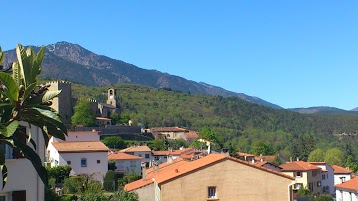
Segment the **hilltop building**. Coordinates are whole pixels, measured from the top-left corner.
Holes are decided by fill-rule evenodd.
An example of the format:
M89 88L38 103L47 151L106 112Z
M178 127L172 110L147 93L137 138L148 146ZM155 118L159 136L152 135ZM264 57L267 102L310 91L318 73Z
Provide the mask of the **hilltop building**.
M66 81L52 81L48 83L50 84L49 90L61 90L61 94L53 100L51 107L60 113L63 119L63 123L69 125L71 124L71 118L74 113L74 106L78 100L72 97L72 90L71 83ZM119 113L119 105L116 99L117 91L113 88L109 88L107 92L107 98L106 103L98 103L97 100L89 99L86 100L90 102L91 106L97 117L96 122L101 125L108 125L111 123L110 118L111 114Z

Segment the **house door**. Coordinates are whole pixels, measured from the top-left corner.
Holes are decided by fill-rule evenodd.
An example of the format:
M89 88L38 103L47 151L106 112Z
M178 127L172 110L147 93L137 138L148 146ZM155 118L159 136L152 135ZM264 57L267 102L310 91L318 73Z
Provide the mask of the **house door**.
M26 191L13 191L12 196L12 201L26 201Z

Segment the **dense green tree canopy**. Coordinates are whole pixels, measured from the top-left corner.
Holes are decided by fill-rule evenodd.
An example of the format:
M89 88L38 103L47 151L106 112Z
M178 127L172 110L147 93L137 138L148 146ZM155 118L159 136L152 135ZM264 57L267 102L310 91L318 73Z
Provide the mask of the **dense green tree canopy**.
M316 149L310 152L309 156L308 157L308 161L311 162L320 162L324 161L325 155L325 154L322 149L318 148L319 149Z
M343 166L344 164L344 157L343 153L340 149L336 148L330 148L332 149L328 149L325 155L325 162L329 164L330 165L334 165Z
M78 100L74 108L74 114L71 119L72 126L73 125L92 126L96 125L95 124L95 114L92 109L89 101L83 100Z
M122 149L126 147L124 140L119 136L106 136L102 141L107 147L115 149Z

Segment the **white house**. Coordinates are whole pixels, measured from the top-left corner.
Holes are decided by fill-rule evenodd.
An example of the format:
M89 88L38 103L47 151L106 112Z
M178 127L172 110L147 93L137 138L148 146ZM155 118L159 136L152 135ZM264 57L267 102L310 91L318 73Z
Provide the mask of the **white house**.
M141 163L143 159L142 157L137 156L124 153L120 152L116 152L118 153L110 153L108 156L108 160L115 160L116 162L115 164L117 168L116 169L115 171L121 173L125 174L134 173L141 175Z
M332 165L332 167L334 171L334 184L337 185L335 184L340 184L349 180L352 178L352 171L349 170L343 167L335 165Z
M120 152L136 156L141 157L142 157L144 162L146 163L146 167L151 167L152 165L152 160L154 159L152 155L151 149L147 146L134 146L118 151Z
M3 151L5 152L6 158L5 164L6 164L8 171L8 179L6 184L4 188L0 190L0 201L44 201L44 185L42 181L38 175L32 164L28 159L24 158L18 158L11 148L6 145L2 145ZM38 127L33 126L29 127L27 123L21 122L21 126L26 126L26 132L30 133L37 146L35 152L39 155L40 159L44 162L45 154L45 145L42 132ZM2 176L0 175L1 179L0 184L2 180ZM30 142L29 146L32 146Z
M99 136L97 131L77 131L73 132L69 132L66 138L67 141L63 141L59 139L51 137L47 150L47 156L52 166L62 166L69 165L72 169L70 173L71 176L84 174L92 176L92 178L98 181L103 182L105 174L108 170L108 148L99 140Z
M322 180L321 178L322 193L330 194L332 195L335 193L334 188L334 170L331 166L324 162L310 162L310 163L319 167L322 169L322 175L321 173Z
M355 178L340 184L335 185L336 191L336 200L339 201L358 201L358 178Z

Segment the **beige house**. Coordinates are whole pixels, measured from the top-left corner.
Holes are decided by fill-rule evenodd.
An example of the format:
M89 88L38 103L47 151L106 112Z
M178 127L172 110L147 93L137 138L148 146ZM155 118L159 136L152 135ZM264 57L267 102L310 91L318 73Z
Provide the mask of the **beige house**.
M307 162L303 161L292 161L294 162L289 162L280 166L281 170L282 173L292 177L296 178L296 183L293 188L294 192L300 188L305 187L307 186L313 194L321 194L322 192L321 175L321 168L317 166Z
M154 128L151 128L151 132L156 138L159 137L163 137L172 140L178 140L180 139L190 142L194 141L199 138L197 132L189 130L183 128L175 127L158 127Z
M129 192L133 191L138 193L140 201L187 201L191 200L200 201L216 200L225 201L239 200L244 201L255 201L259 200L274 201L288 201L292 200L292 186L294 183L294 178L262 167L257 167L250 163L222 154L212 154L193 161L179 160L175 160L171 163L166 163L143 172L143 179L130 183L125 186L125 190Z

